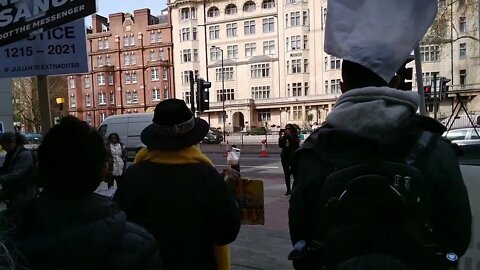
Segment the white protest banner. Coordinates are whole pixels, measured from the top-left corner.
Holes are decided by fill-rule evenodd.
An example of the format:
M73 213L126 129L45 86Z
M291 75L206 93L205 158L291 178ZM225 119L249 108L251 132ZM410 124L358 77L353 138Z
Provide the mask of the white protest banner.
M13 77L24 77L42 75L54 75L78 73L88 72L88 63L86 47L86 37L84 20L82 19L62 25L26 39L1 47L0 48L0 78Z

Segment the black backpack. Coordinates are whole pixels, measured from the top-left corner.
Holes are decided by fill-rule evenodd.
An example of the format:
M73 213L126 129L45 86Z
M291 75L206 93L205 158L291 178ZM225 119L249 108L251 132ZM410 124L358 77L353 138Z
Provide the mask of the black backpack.
M319 199L323 206L320 215L317 233L310 248L321 257L323 267L341 269L364 269L369 266L375 269L413 269L409 266L422 267L432 264L430 258L432 253L429 247L433 240L430 236L432 231L429 218L431 214L430 182L422 172L426 163L429 151L440 137L438 134L423 130L416 130L400 148L377 147L378 154L365 154L366 159L358 158L351 161L331 162L334 168L325 179Z

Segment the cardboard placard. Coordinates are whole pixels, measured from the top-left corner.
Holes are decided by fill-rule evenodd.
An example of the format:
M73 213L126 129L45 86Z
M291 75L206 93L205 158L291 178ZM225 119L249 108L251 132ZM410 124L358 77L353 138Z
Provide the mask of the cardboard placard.
M235 183L235 194L240 207L241 224L250 225L265 225L264 202L264 190L263 181L259 180L253 180L241 178Z

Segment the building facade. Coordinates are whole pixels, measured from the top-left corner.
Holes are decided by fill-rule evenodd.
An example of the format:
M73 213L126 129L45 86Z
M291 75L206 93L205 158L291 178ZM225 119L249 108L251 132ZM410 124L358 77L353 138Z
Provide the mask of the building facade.
M306 128L314 122L323 122L340 94L341 68L341 59L328 55L323 51L325 22L327 11L326 0L219 0L211 1L189 0L169 0L168 5L170 9L173 27L172 38L174 44L175 84L176 96L190 103L192 99L190 95L188 71L195 71L195 77L201 77L211 82L210 95L210 110L199 115L210 122L211 126L230 131L248 130L255 127L266 127L274 131L288 123L294 123ZM424 85L432 85L432 73L451 79L450 94L440 104L438 111L439 118L449 116L456 101L455 93L460 92L466 99L470 112L480 111L480 103L476 95L480 87L478 76L479 57L478 42L478 19L476 10L462 7L466 1L453 1L452 7L447 0L439 0L439 18L451 9L452 20L442 27L449 29L453 26L453 35L431 43L423 42L421 48L421 57L423 61ZM225 100L221 99L224 88ZM221 113L225 110L226 117ZM414 82L414 92L417 86Z
M68 75L68 101L69 113L97 127L107 117L111 115L152 111L156 104L162 100L174 97L174 87L171 24L168 12L164 11L158 16L153 16L148 8L133 11L133 14L125 13L110 14L108 19L97 14L92 15L92 27L87 36L87 49L89 58L90 72L85 74Z

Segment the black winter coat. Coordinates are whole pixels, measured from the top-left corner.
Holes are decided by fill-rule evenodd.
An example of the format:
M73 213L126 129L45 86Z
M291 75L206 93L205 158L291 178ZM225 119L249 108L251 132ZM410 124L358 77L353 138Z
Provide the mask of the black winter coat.
M92 194L80 199L70 200L63 198L59 198L43 193L25 212L24 221L15 236L17 247L26 258L30 270L77 270L111 269L126 270L135 269L142 270L146 269L157 270L163 269L154 238L142 227L126 221L126 216L115 204L105 197L96 194Z
M239 212L233 197L219 173L210 165L200 164L166 165L145 161L129 166L124 177L122 186L117 189L114 199L127 215L129 220L143 226L156 238L158 246L164 260L166 268L182 270L217 270L214 254L214 244L223 245L229 244L235 240L240 228Z

